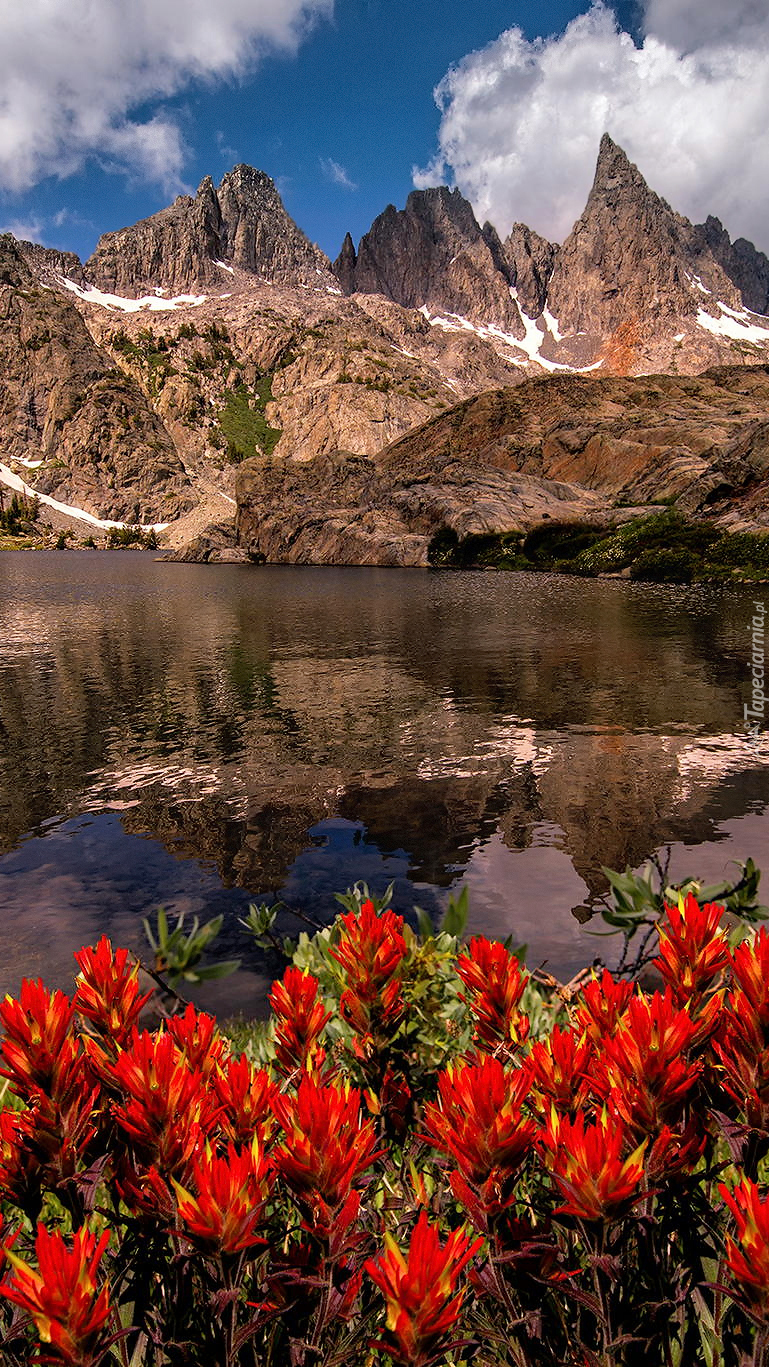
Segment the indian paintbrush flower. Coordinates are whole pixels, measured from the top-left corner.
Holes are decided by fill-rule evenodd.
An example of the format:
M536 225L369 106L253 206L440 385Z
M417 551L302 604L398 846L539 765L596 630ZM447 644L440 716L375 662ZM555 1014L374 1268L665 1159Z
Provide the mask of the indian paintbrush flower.
M677 1003L683 1005L705 992L729 965L729 947L722 925L725 908L715 903L700 905L691 893L681 898L678 905L665 904L665 919L658 924L659 952L654 964L671 990Z
M459 955L456 961L457 972L469 991L468 1003L475 1022L475 1039L479 1045L490 1052L501 1049L506 1052L518 1050L529 1035L529 1019L518 1007L528 979L518 960L501 943L489 940L481 936L473 936L465 953Z
M724 1183L719 1184L720 1194L735 1218L737 1239L727 1234L725 1257L726 1264L735 1280L740 1298L744 1296L755 1313L763 1320L769 1319L769 1196L761 1197L757 1185L745 1176L731 1192Z
M278 1068L285 1077L299 1070L314 1072L321 1068L325 1060L325 1051L320 1042L325 1027L332 1013L325 1009L318 995L319 981L312 975L290 965L286 970L282 981L274 981L269 999L275 1020L275 1049Z
M179 1221L186 1236L203 1248L226 1254L249 1250L265 1242L258 1232L272 1184L273 1172L258 1141L255 1137L251 1144L238 1149L232 1142L228 1144L226 1153L220 1156L213 1152L209 1144L193 1164L189 1191L174 1180Z
M311 1217L311 1228L325 1238L329 1232L334 1212L341 1209L351 1194L353 1186L379 1155L372 1120L361 1121L360 1092L350 1087L323 1086L308 1075L304 1075L295 1096L277 1093L272 1100L272 1108L283 1131L282 1142L271 1154L277 1170Z
M141 993L138 981L139 965L137 961L132 962L126 949L113 949L111 941L103 935L95 947L84 947L74 955L80 970L77 979L73 1004L76 1010L96 1028L101 1036L106 1038L114 1048L128 1042L133 1028L138 1022L140 1012L151 996L151 992Z
M341 1014L358 1036L369 1039L380 1032L389 1033L400 1019L403 1009L401 982L402 965L406 954L406 944L402 933L403 919L387 909L378 915L372 902L368 899L362 905L359 913L351 912L341 918L343 932L338 944L330 953L344 970L346 983L340 999Z
M13 1268L12 1278L0 1284L0 1294L18 1305L30 1315L44 1348L40 1361L76 1367L90 1367L101 1359L104 1349L104 1331L110 1312L109 1287L98 1285L98 1270L110 1237L108 1230L98 1236L83 1226L76 1231L70 1243L58 1231L50 1232L39 1222L35 1242L35 1251L39 1270L35 1270L6 1244L3 1251Z
M422 1210L412 1233L408 1249L404 1254L390 1234L385 1234L385 1252L365 1263L365 1269L384 1295L386 1302L386 1332L375 1345L390 1355L395 1363L410 1367L423 1367L445 1357L452 1332L457 1326L465 1292L459 1285L460 1274L483 1243L481 1238L471 1239L461 1230L454 1230L442 1246L436 1227L429 1222L426 1212Z
M63 1094L71 1086L71 1073L80 1050L72 1034L75 1010L69 998L61 991L49 991L40 980L23 979L18 1000L8 996L0 1004L0 1022L5 1032L0 1048L3 1064L0 1075L8 1078L22 1095L28 1095L31 1089L37 1089L50 1096Z
M588 1222L613 1220L625 1212L639 1192L644 1174L643 1156L646 1140L625 1158L629 1137L623 1126L604 1111L591 1122L582 1112L570 1121L553 1110L540 1140L545 1164L566 1199L555 1213L573 1215Z

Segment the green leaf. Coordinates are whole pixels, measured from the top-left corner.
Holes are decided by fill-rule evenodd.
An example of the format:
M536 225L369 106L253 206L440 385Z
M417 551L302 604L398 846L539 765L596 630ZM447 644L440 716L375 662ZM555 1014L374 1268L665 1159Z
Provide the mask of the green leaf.
M467 924L469 912L469 889L465 883L456 898L452 895L449 896L447 909L441 927L442 932L460 939L464 936Z
M422 907L415 907L418 930L421 939L424 941L432 939L434 930L432 920L429 914Z

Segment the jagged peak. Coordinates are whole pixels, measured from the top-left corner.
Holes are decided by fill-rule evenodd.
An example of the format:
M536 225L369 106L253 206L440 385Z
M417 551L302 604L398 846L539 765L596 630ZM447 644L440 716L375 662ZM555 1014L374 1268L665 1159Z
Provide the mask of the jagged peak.
M269 188L277 193L274 181L264 172L245 163L239 163L224 174L218 188L220 193L226 186L250 188Z
M209 173L203 177L198 188L196 194L196 198L201 198L215 193L215 188L213 180Z
M609 188L613 189L622 183L632 184L645 183L636 165L632 163L623 149L605 132L601 139L592 190L593 194Z
M433 219L439 216L444 216L464 232L474 236L480 236L481 230L474 213L472 206L457 187L450 188L446 184L412 191L407 199L405 212L421 218Z

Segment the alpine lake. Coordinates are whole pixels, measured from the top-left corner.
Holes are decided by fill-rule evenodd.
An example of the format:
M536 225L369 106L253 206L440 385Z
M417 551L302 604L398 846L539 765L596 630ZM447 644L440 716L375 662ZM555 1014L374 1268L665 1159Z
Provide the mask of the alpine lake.
M438 923L451 891L469 887L470 931L527 944L527 961L565 980L599 954L613 963L620 943L593 936L606 927L595 912L608 886L601 868L635 868L670 846L670 876L720 880L750 855L769 874L769 739L746 737L743 711L750 701L751 618L768 587L678 587L522 573L169 564L137 552L0 552L0 993L17 992L23 975L72 989L75 950L104 934L147 957L141 918L225 916L216 955L243 960L238 973L198 990L196 1000L219 1013L262 1013L275 967L240 924L251 903L280 901L280 933L306 928L291 909L327 923L339 910L333 895L364 879L377 894L394 882L393 907L410 918L418 904Z

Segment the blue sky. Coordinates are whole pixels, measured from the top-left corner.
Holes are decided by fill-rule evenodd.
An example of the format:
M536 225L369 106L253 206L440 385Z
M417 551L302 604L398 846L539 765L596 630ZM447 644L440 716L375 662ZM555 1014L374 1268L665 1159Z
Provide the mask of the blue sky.
M745 233L768 250L766 168L769 161L769 20L765 0L733 0L726 28L720 0L593 0L295 0L159 0L100 0L100 23L95 31L90 0L28 0L23 7L0 9L0 226L88 256L99 234L153 213L210 172L216 182L237 160L253 164L274 177L289 211L308 235L334 257L348 228L357 240L389 201L401 206L415 184L455 182L504 234L516 218L560 240L585 202L601 132L608 127L660 192L691 218L717 212L734 234Z

